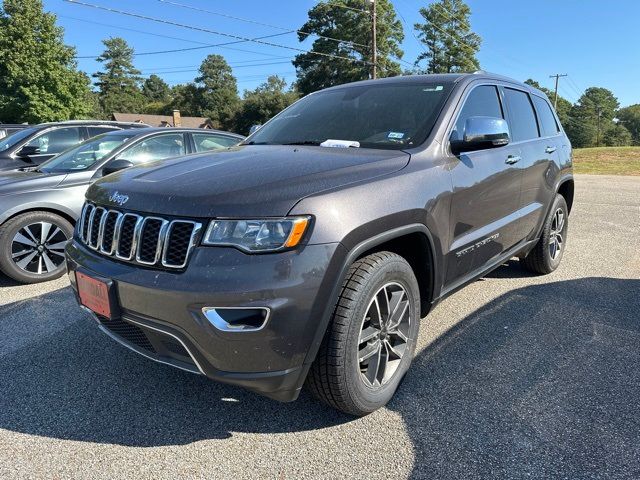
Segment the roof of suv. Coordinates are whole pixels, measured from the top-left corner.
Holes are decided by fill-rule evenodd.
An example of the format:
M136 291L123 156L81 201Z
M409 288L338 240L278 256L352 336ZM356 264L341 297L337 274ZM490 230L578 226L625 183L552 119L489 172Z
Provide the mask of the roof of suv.
M511 83L519 87L546 97L543 92L532 86L511 78L497 74L482 71L478 71L473 73L430 74L410 75L405 75L360 81L336 86L332 87L326 90L343 88L347 88L351 86L388 84L412 84L428 82L445 84L458 83L464 80L482 79L499 81Z

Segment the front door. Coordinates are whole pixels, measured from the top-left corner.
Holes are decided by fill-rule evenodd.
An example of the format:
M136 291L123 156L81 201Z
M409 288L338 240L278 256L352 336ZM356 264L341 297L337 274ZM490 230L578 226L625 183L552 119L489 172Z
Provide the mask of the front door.
M481 268L518 243L520 196L521 192L522 172L519 161L521 157L520 146L510 144L502 147L462 153L450 159L450 171L453 189L451 204L450 243L447 258L446 284L451 287L464 280L465 276ZM499 89L494 85L476 85L467 95L450 136L458 138L463 136L466 119L473 116L505 117Z

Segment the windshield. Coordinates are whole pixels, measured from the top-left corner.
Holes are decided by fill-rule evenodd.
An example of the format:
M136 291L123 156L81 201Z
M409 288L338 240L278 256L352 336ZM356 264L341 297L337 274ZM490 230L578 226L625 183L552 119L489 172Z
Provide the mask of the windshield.
M137 135L137 133L124 133L118 132L118 134L105 134L95 137L61 153L40 166L39 170L46 172L68 172L85 170L90 168L123 144L131 138Z
M6 151L14 146L23 140L39 130L39 129L30 128L26 128L9 135L0 141L0 152Z
M451 84L384 84L349 87L321 92L307 96L278 115L248 138L244 145L260 144L265 145L301 144L330 146L395 149L400 149L418 145L424 141L430 132L451 88Z

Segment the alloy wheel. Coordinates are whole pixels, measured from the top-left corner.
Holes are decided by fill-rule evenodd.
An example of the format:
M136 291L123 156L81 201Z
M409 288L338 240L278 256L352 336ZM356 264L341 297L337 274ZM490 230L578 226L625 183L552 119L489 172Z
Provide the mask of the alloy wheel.
M563 237L564 233L565 217L564 209L558 208L554 214L552 221L549 238L549 251L551 259L554 260L559 256L563 247L564 238Z
M370 302L362 323L359 337L358 356L361 378L368 387L379 387L387 383L394 375L397 370L408 347L410 327L412 319L410 314L409 299L405 288L397 283L388 283L378 290Z
M16 266L29 273L41 275L51 273L59 269L64 263L64 249L69 239L63 230L58 226L52 223L43 221L30 224L20 228L13 238L11 248L11 257Z

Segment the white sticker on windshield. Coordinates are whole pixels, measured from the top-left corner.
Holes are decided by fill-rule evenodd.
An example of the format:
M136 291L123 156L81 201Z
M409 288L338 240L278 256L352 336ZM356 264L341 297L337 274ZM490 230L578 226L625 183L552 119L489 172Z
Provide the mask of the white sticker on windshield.
M428 92L435 91L439 91L443 90L443 86L439 85L440 86L430 87L423 88L423 91Z
M391 139L401 139L404 137L404 133L402 132L389 132L388 134L388 138Z
M352 147L356 148L360 147L360 143L356 141L344 140L331 139L328 139L320 144L321 147L346 148Z

